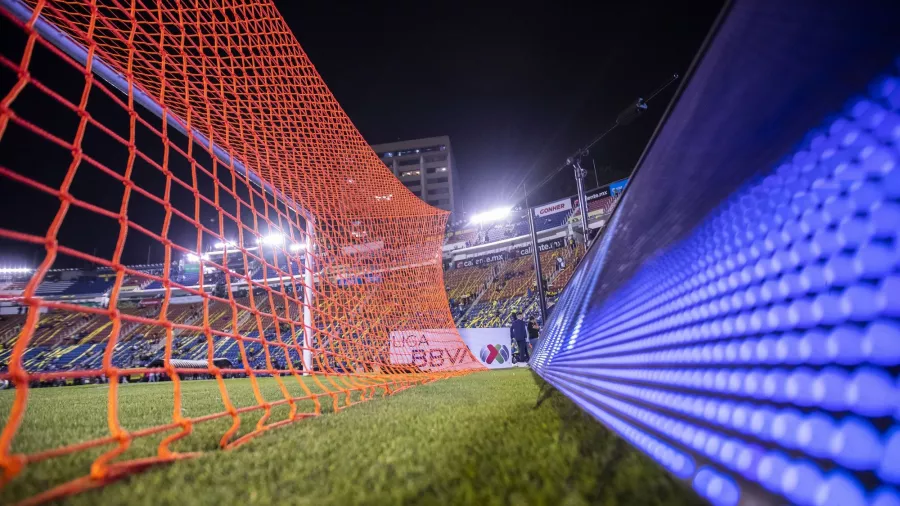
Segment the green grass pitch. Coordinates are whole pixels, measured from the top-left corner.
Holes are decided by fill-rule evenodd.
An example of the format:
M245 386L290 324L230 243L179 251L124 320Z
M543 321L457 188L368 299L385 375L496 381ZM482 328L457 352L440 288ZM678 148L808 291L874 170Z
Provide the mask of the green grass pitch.
M232 504L287 504L332 505L365 504L540 504L673 505L701 503L692 493L556 393L536 408L539 388L529 370L517 369L480 373L439 381L267 432L233 451L213 451L231 421L226 419L198 425L191 437L174 445L176 451L213 450L198 458L160 466L99 489L85 492L64 501L71 504L223 505ZM33 389L29 402L29 410L13 446L15 451L33 452L106 435L106 386ZM33 465L0 493L0 505L16 501L88 472L90 462L104 449L95 449ZM121 385L120 400L122 424L130 430L171 421L172 383ZM184 381L184 415L195 416L223 410L218 390L213 381ZM228 380L229 394L238 407L256 404L248 379ZM127 457L152 455L162 436L136 441ZM280 394L273 378L260 380L264 397L274 401ZM12 401L12 391L0 392L0 414L6 417ZM241 433L250 431L258 418L258 414L245 414ZM273 409L273 420L286 417L287 407Z

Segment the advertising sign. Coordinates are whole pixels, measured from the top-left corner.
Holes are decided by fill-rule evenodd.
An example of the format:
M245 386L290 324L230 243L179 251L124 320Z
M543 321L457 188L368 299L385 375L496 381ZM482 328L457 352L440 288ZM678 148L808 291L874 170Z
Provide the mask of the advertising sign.
M609 185L609 191L611 196L616 196L624 190L628 182L628 178L622 180L614 182Z
M557 238L549 241L538 243L538 248L539 252L543 252L561 248L566 244L564 238ZM524 256L528 256L532 254L532 247L528 245L529 246L517 248L514 252L515 256L519 257Z
M342 252L346 255L352 255L364 253L371 253L380 250L384 248L384 241L376 241L367 243L351 245L342 247Z
M450 370L470 368L478 361L460 339L456 329L427 329L423 330L402 330L390 332L390 364L414 366L423 371L442 370Z
M383 280L379 274L365 273L359 276L343 277L337 279L337 286L344 287L354 285L360 285L368 283L379 283Z
M507 252L499 252L490 254L473 257L457 261L454 268L472 267L501 261L507 259Z
M587 202L591 202L605 197L616 196L624 189L628 182L628 178L626 178L594 190L587 192L585 197ZM574 205L577 209L578 205L577 197L573 197Z
M491 369L503 369L513 367L509 328L459 328L459 333L466 345L479 362Z
M566 198L534 208L535 217L540 217L547 216L572 209L571 198Z

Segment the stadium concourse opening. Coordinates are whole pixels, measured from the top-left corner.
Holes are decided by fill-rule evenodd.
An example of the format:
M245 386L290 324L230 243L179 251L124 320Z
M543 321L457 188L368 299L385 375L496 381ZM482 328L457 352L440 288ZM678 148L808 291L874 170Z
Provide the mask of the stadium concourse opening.
M442 285L441 250L448 213L429 206L413 195L387 170L347 118L271 2L226 2L220 7L135 1L130 4L2 0L2 32L19 34L1 49L0 182L30 196L29 220L3 217L0 239L43 249L34 268L13 267L2 270L2 318L0 322L2 378L15 392L3 402L6 418L0 438L1 483L6 488L41 475L35 468L50 461L81 463L64 483L46 483L31 502L50 500L107 483L153 464L197 455L190 435L215 427L212 446L231 448L274 428L432 381L483 369L457 333ZM36 387L87 383L106 386L106 421L54 436L33 445L19 434L48 420L48 396L33 395ZM135 381L160 382L166 387L154 409L167 414L134 420L128 389L120 385ZM213 379L216 403L200 402L183 384L188 379ZM396 335L425 331L427 362L415 359L424 350L395 345ZM147 249L147 264L136 265L123 260ZM84 223L89 223L93 237L84 238Z

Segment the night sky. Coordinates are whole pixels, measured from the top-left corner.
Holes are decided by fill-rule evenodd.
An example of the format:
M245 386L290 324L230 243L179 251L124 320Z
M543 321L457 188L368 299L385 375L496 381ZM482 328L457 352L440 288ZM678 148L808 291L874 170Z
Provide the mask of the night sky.
M516 203L510 194L528 172L533 185L564 160L566 156L607 128L630 102L649 93L674 73L684 74L717 15L721 1L694 1L689 6L633 0L615 5L609 2L587 9L554 3L529 12L517 6L476 7L423 3L406 5L397 3L277 2L285 18L324 80L370 144L440 135L450 135L461 191L457 202L471 212ZM72 155L21 126L11 124L0 143L0 164L52 188L59 188ZM629 175L675 90L673 85L650 104L650 111L633 124L613 132L593 150L601 185ZM39 236L45 234L59 206L59 199L0 176L0 227ZM70 211L59 233L60 243L110 259L118 232L118 222L76 208ZM28 85L12 104L19 117L32 118L53 135L72 140L79 117ZM41 47L36 48L29 70L35 78L51 84L55 91L77 104L84 82L84 76ZM71 191L93 205L116 213L122 198L123 185L92 167L80 167ZM98 131L89 131L83 143L86 152L120 173L128 152ZM162 261L162 246L152 238L129 232L122 262L142 263ZM0 238L0 263L31 266L42 258L43 247ZM90 99L91 113L105 125L128 127L123 109L95 90ZM25 40L20 30L4 18L0 19L0 51L10 61L19 62ZM574 193L574 181L568 169L534 193L532 205ZM160 230L163 212L157 204L133 201L128 216L151 230ZM135 182L160 195L164 182L154 169L135 167ZM175 223L171 238L186 247L197 243L192 225ZM0 96L5 96L19 78L8 66L0 66ZM60 256L54 267L86 266L79 260ZM173 204L193 202L189 195L172 195ZM595 187L592 162L588 160L588 188ZM173 171L186 171L189 165L173 163Z
M594 2L590 8L562 2L545 2L540 9L523 10L521 4L501 6L442 7L427 2L405 5L385 1L351 6L338 2L279 2L279 8L323 78L366 139L372 144L445 134L450 136L461 184L463 208L472 211L511 202L501 202L533 166L534 183L565 160L566 156L603 131L630 102L654 89L673 73L684 74L721 8L721 1L667 2L637 0L624 2ZM637 122L608 136L594 152L598 168L611 167L600 175L601 184L629 175L675 90L674 85L650 104L649 112ZM544 201L574 193L574 181L568 170L535 199Z

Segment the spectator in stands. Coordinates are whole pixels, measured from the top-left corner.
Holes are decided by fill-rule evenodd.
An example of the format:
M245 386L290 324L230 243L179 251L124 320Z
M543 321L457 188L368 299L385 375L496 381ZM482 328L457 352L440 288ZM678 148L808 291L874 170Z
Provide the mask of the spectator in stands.
M518 348L518 361L524 364L529 360L527 345L528 331L525 322L519 319L519 314L515 312L512 315L512 321L510 329L510 339L515 341Z
M570 250L573 251L574 251L576 247L576 243L573 235L568 238L568 245Z
M562 257L562 256L557 255L556 257L555 255L556 266L556 270L557 272L562 271L565 267L565 261Z

